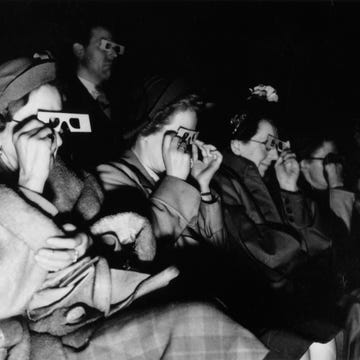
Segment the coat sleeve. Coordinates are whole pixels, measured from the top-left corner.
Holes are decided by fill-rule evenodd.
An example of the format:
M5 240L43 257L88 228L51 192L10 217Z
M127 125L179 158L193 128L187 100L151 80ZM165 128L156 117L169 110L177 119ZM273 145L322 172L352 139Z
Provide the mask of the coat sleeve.
M209 242L214 246L223 248L226 247L226 232L224 224L223 217L222 204L220 196L212 189L214 200L210 202L201 201L197 224L199 233L202 235L202 238Z
M188 226L199 233L203 236L207 236L211 240L221 238L223 233L220 203L218 198L214 203L208 204L201 202L200 194L198 190L187 182L172 176L166 176L160 181L155 190L147 195L146 191L142 186L137 176L122 164L114 163L101 165L97 168L99 176L104 188L108 193L105 202L107 204L110 198L115 198L125 206L127 211L135 211L150 218L153 228L155 236L160 243L171 244L177 242L180 247L182 244L180 237Z
M63 235L62 231L55 225L45 207L51 208L51 204L37 194L28 194L15 191L5 186L0 186L0 266L1 270L0 285L0 319L2 319L21 314L25 311L27 305L34 294L41 286L47 275L47 271L38 266L34 258L35 253L44 246L45 242L49 237Z

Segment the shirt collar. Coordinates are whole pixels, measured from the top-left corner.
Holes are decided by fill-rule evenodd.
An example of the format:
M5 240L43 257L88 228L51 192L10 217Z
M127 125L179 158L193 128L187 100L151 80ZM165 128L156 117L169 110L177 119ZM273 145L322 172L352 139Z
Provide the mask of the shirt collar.
M78 76L78 78L80 81L85 87L92 97L96 100L100 93L96 88L95 84L86 79L82 78L83 77Z

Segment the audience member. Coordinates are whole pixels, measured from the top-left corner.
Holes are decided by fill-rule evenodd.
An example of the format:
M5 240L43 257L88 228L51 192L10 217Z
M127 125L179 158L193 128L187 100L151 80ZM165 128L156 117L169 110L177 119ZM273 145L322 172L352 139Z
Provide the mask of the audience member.
M114 42L112 33L107 27L99 24L79 23L72 35L72 51L76 64L75 71L71 70L68 74L62 74L64 83L65 101L64 108L70 112L90 114L91 133L71 133L64 138L66 150L70 152L71 159L81 166L91 167L111 157L119 150L121 143L120 119L114 117L112 105L116 102L121 102L121 99L114 99L108 96L107 85L112 75L113 67L119 56L123 55L124 47Z
M219 171L215 176L216 189L221 197L224 211L224 220L228 233L231 250L229 256L237 266L236 274L233 278L243 291L241 297L234 296L230 291L225 303L238 310L238 316L243 323L252 328L270 348L280 352L279 357L299 359L313 342L329 343L324 348L334 349L333 339L340 329L341 322L336 318L336 314L340 314L336 304L337 284L332 253L332 232L311 201L303 196L298 188L299 165L289 143L279 140L277 131L263 96L254 93L247 102L245 111L232 119L229 140L229 147L223 151L224 162ZM273 162L276 180L269 183L265 180L267 173L272 167Z

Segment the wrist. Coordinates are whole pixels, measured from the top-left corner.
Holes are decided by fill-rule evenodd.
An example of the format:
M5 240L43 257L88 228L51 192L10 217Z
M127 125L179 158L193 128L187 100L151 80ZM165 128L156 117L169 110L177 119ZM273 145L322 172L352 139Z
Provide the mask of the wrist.
M18 185L20 186L30 190L41 194L42 193L44 188L45 182L39 179L31 178L30 179L22 176L21 175L19 176Z
M198 181L200 192L201 194L205 193L209 193L210 191L210 189L209 184L203 184L199 182Z
M299 189L297 185L298 184L280 184L280 188L283 190L291 192L298 192L299 190Z
M166 170L166 175L181 179L181 180L185 180L187 179L187 175L183 174L179 174L175 172L167 171Z
M338 188L342 188L344 187L344 183L340 181L339 182L329 183L329 188L331 189Z

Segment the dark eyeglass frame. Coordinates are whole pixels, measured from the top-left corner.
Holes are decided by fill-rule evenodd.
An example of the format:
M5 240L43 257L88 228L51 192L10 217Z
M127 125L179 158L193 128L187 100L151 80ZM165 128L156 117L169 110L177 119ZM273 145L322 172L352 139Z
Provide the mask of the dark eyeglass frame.
M287 149L290 149L290 142L288 141L285 142L269 134L267 137L268 138L264 141L259 141L254 139L250 139L250 141L256 142L264 145L266 150L269 151L270 151L275 148L276 148L277 151L281 153L283 151Z
M306 157L305 160L318 160L322 161L324 165L331 163L343 163L344 161L344 157L341 155L336 153L330 152L324 157Z
M113 51L118 55L123 55L125 51L125 47L112 41L105 39L101 39L100 43L99 44L99 48L102 50L109 52L112 50Z

